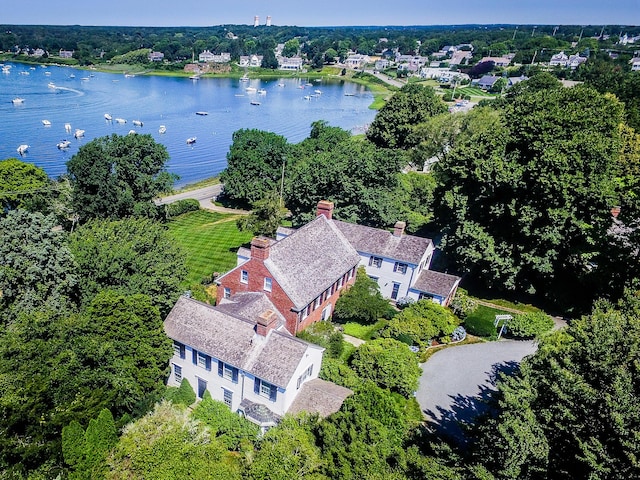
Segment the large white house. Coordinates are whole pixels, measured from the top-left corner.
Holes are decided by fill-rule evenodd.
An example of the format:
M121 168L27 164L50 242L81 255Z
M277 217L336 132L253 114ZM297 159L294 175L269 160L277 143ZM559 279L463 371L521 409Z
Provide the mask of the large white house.
M327 415L338 410L351 390L318 379L324 349L293 337L283 327L284 319L264 293L239 293L230 299L224 299L216 307L182 296L164 321L165 332L174 341L174 354L171 360L171 371L168 386L178 386L186 378L201 399L207 390L213 399L221 401L264 429L271 427L287 412L305 410Z
M396 222L393 232L332 219L334 204L327 201L318 202L317 213L329 219L358 253L360 257L359 265L364 266L368 276L377 282L384 297L395 301L404 297L410 297L416 300L428 298L445 307L451 301L460 282L460 277L430 270L431 261L436 248L431 239L405 234L406 222ZM292 234L296 230L282 227L277 230L276 241L280 240ZM238 264L242 264L248 257L247 251L243 250L238 252Z

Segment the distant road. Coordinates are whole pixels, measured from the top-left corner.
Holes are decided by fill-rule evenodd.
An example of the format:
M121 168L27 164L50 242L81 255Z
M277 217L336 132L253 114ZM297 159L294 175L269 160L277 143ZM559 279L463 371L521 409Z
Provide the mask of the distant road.
M224 213L241 214L246 214L250 213L244 210L233 209L217 206L213 202L222 191L224 184L218 184L163 197L155 200L156 205L163 205L186 199L193 199L198 200L202 209Z

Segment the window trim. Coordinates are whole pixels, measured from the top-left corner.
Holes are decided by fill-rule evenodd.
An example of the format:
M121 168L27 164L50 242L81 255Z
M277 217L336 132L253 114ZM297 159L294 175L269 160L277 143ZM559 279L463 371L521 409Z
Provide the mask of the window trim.
M371 266L377 268L381 268L383 263L383 259L384 258L371 255L369 259L369 266Z
M223 290L223 298L225 299L229 299L231 295L231 289L228 287L224 287Z
M265 277L263 287L264 291L271 292L272 290L272 278L270 277Z
M395 262L393 271L396 273L401 273L399 274L405 275L408 269L408 264L403 262Z
M248 284L249 276L249 272L246 270L241 270L240 281L240 282L244 284Z
M182 366L177 364L173 363L173 368L174 366L173 372L175 381L179 383L181 383L183 378L182 370Z

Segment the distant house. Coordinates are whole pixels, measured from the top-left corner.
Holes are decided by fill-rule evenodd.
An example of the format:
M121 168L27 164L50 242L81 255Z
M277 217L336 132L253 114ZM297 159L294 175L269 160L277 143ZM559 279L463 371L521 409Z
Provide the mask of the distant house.
M385 59L380 59L375 62L374 67L376 71L381 71L387 69L389 66L389 60Z
M242 67L249 67L253 68L260 67L262 64L263 56L259 55L252 55L250 56L241 56L240 58L239 65Z
M480 79L472 80L472 84L484 90L491 90L496 82L502 77L495 76L489 75L484 75Z
M42 48L38 48L34 50L32 54L33 57L42 57L46 52Z
M240 293L214 307L183 296L177 302L164 322L165 333L173 340L174 354L171 360L171 371L168 386L178 386L185 378L194 388L199 399L208 391L213 399L223 402L233 411L238 412L265 430L277 424L286 412L304 410L326 416L337 411L351 390L318 379L324 348L297 339L281 328L284 320L264 293Z
M59 55L57 55L61 58L72 58L74 53L74 51L73 50L69 51L70 50L64 50L60 49L59 51Z
M471 51L465 51L459 50L454 52L449 62L450 65L455 65L466 64L471 59L473 55Z
M511 64L511 62L514 56L513 54L508 54L508 55L497 57L484 57L479 61L482 62L493 62L495 66L500 67L505 67Z
M151 51L148 56L148 59L153 62L157 62L165 60L164 59L164 53L161 52Z
M231 57L230 53L226 53L216 54L213 53L208 50L204 50L203 52L199 54L198 58L199 62L208 63L226 63L231 61Z
M587 57L581 57L580 55L576 54L575 55L571 55L569 56L567 65L572 69L575 69L587 61Z
M364 68L367 63L370 63L370 58L368 55L354 54L350 54L346 59L344 63L348 68L355 69Z
M563 52L565 51L562 51L557 54L554 54L551 58L549 64L551 66L557 66L566 67L567 65L568 59L569 57Z
M277 57L278 65L278 70L291 71L297 71L302 69L303 63L303 59L300 57L286 57L281 56Z
M631 70L634 71L640 71L640 57L635 57L630 60L631 65Z
M354 282L356 269L361 257L330 219L323 214L285 238L274 240L262 237L253 238L249 252L238 251L240 265L215 280L218 285L217 303L241 292L263 292L275 306L285 319L285 327L293 336L315 322L332 317L333 310L341 290Z
M509 77L508 80L507 86L510 87L515 85L523 81L524 81L528 80L528 76L522 75L518 77Z

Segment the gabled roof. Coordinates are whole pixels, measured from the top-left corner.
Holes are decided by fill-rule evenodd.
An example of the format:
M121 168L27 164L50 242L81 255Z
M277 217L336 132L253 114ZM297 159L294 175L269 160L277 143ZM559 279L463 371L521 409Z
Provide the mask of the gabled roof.
M425 252L432 244L431 239L409 235L394 236L390 231L334 220L332 221L335 225L358 252L367 253L416 265L419 264Z
M285 388L303 359L308 348L319 348L283 332L272 330L264 338L255 333L255 322L232 313L230 307L218 308L183 296L179 298L164 322L165 333L171 338L233 366L245 371L279 387ZM240 310L249 313L257 306L248 300ZM277 311L271 303L271 311Z
M296 311L300 311L334 283L348 271L359 263L360 257L358 253L335 225L321 214L315 219L286 237L271 244L269 250L269 257L263 262L273 278L284 291L292 302ZM218 279L218 280L237 271L237 267Z
M460 280L461 278L457 276L430 270L423 270L418 277L411 289L447 298Z
M285 319L265 294L261 292L239 292L229 299L222 299L216 308L220 311L243 318L250 321L255 322L261 314L268 310L274 312L278 320L277 325L279 326L284 325Z

